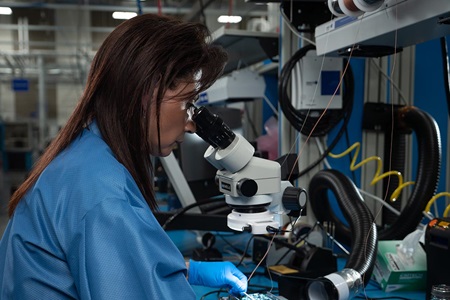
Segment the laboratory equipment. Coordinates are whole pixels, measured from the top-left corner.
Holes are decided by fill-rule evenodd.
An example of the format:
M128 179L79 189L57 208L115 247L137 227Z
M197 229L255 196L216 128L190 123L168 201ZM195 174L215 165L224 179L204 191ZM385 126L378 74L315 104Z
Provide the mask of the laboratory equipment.
M425 234L425 247L427 258L427 299L430 299L432 286L443 284L450 286L450 275L448 271L450 267L450 218L436 218L428 223ZM450 294L448 291L447 296Z
M306 204L307 196L305 189L295 187L288 181L281 181L281 167L278 162L254 156L255 149L242 135L235 133L226 125L220 117L209 112L204 106L198 107L192 106L192 119L196 124L197 134L210 145L205 152L204 157L209 162L217 169L216 178L220 192L225 194L225 202L232 208L232 212L227 216L227 224L229 228L238 231L247 231L255 234L278 233L283 223L283 217L290 214L294 215L304 208Z
M380 8L359 16L349 15L339 17L316 27L315 32L317 55L337 56L341 55L346 56L350 55L354 56L379 57L399 52L403 48L448 35L450 34L449 18L450 14L450 0L386 0ZM357 3L362 1L353 0Z
M366 12L370 12L375 10L381 7L386 0L328 0L328 6L331 12L336 16L342 16L346 15L351 16L360 16Z
M244 296L238 298L233 296L229 296L221 297L220 300L268 300L288 300L282 296L277 296L269 292L265 293L245 293Z
M210 104L228 101L241 101L258 99L262 99L264 96L266 85L263 77L255 72L248 69L241 69L239 70L235 70L230 73L225 75L220 78L208 89L200 95L198 103L203 104Z

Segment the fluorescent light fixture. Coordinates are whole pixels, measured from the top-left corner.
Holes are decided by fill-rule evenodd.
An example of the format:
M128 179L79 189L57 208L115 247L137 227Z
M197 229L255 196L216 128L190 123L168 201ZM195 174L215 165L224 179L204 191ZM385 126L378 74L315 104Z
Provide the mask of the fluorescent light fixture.
M221 23L238 23L242 21L242 18L243 17L239 16L222 15L218 17L218 22Z
M0 7L0 15L11 15L12 13L12 11L10 7Z
M137 16L137 13L133 12L125 12L115 11L117 12L113 12L112 17L115 19L129 19L134 17Z

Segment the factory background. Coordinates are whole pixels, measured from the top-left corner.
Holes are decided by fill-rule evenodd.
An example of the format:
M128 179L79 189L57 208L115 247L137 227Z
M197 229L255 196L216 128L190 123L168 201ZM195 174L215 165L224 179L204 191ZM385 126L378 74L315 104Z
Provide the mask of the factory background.
M4 207L11 190L23 180L24 175L48 143L64 124L82 93L90 63L98 47L109 32L123 20L113 18L112 14L116 11L150 13L162 13L199 21L201 11L204 16L204 22L212 32L224 24L218 23L217 18L229 10L229 6L224 4L207 4L206 14L198 7L187 1L161 3L162 7L158 8L158 2L143 1L139 5L134 1L89 1L85 3L77 1L16 1L12 2L4 1L0 6L11 7L13 13L9 15L0 15L1 70L0 97L0 110L1 118L4 123L2 139L2 166L3 172L2 207ZM246 16L248 26L258 27L267 26L267 7L238 2L233 5L235 12Z
M346 107L345 88L335 95L333 88L322 95L325 103L316 110L324 109L331 96L339 98L340 103L335 109L345 115L317 136L302 133L287 119L279 104L280 73L283 67L299 49L315 38L315 28L329 21L332 16L324 1L304 1L259 3L248 1L147 1L109 1L105 0L55 1L0 1L0 6L12 8L12 15L0 15L0 68L1 172L0 176L2 220L6 222L6 207L8 199L15 187L23 180L35 161L68 118L82 93L90 63L103 39L122 21L111 18L114 11L170 14L184 19L204 22L212 32L219 32L218 42L238 53L250 43L267 39L275 52L270 55L263 48L237 58L232 56L225 76L238 76L244 74L245 84L231 96L220 96L210 105L216 109L238 109L240 119L237 125L247 139L254 141L267 134L267 125L276 115L276 156L295 154L298 158L298 172L307 171L294 182L298 186L307 188L312 177L320 170L326 168L336 169L352 179L356 186L365 192L383 199L386 195L386 182L372 185L376 172L376 162L369 162L351 171L355 150L339 158L322 157L324 150L333 144L332 154L343 153L356 142L360 143L356 163L370 157L380 157L384 171L394 168L390 163L392 137L383 120L389 113L389 107L406 105L417 107L431 116L436 122L440 132L442 154L436 193L450 192L449 145L449 108L447 54L442 51L449 42L418 31L417 40L396 51L371 57L354 55L350 61L353 97L350 110ZM408 132L402 145L403 163L399 167L405 181L414 181L419 171L418 161L420 155L415 132ZM290 99L296 108L308 110L301 98L317 91L307 87L305 78L293 78L300 89L305 88L306 92L289 86ZM179 163L194 196L199 194L196 176L207 176L209 170L199 175L192 172L192 167L186 159ZM329 70L344 74L345 58L325 53ZM378 224L384 224L383 205L369 197L365 201ZM313 53L310 65L312 77L323 76L324 61ZM396 205L399 211L407 205L406 201L414 191L411 186L404 188ZM235 24L220 24L217 17L230 14L243 16L242 22ZM450 201L442 196L433 208L433 213L442 216ZM314 223L314 217L309 206L304 221ZM398 36L412 34L406 30L398 30ZM396 37L391 34L390 45L395 46ZM227 45L228 34L236 39ZM205 95L206 104L211 101L212 95ZM294 33L291 26L296 27L302 36ZM188 151L189 141L180 151ZM331 34L327 43L334 43ZM289 24L290 17L297 21ZM201 158L202 152L193 154ZM263 82L262 86L251 86Z

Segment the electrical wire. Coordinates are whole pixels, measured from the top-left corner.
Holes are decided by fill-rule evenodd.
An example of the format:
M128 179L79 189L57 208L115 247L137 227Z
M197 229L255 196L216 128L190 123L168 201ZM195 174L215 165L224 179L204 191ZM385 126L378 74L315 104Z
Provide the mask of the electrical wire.
M371 58L370 61L377 69L379 73L381 73L389 82L391 86L395 88L399 95L400 100L402 100L403 104L408 105L406 97L403 92L399 87L385 71L375 62L375 59Z
M346 255L350 255L350 252L338 241L334 238L334 233L333 235L328 232L320 222L318 222L318 225L321 229L333 243L334 244L336 244Z
M221 289L217 290L210 291L204 294L200 297L200 300L202 300L207 299L205 298L211 295L216 294L217 294L217 298L215 299L218 299L220 295L220 294L225 293L228 295L229 294L228 292Z
M223 235L219 234L215 236L218 236L228 245L240 255L243 255L245 257L249 257L249 255L247 254L242 250L238 248L227 240Z
M371 194L359 188L358 187L359 192L365 196L377 201L388 209L393 213L398 216L402 213L396 209L389 204L389 203L385 201L381 198Z
M258 268L267 256L269 252L275 238L275 234L273 234L272 238L267 248L267 250L257 265L248 278L248 282L250 282L251 279L255 273Z
M399 296L379 297L369 297L366 295L358 295L354 297L358 299L375 300L393 300L397 299L402 300L410 300L410 298L403 297Z
M317 222L312 226L314 227L310 228L308 232L299 237L299 238L294 244L293 242L293 246L298 247L300 243L307 242L306 240L309 236L314 230L318 224ZM292 249L288 248L284 254L280 256L280 258L273 264L276 265L280 264L283 259L289 254L289 252L293 251Z
M238 267L242 264L244 259L247 255L248 249L251 242L255 236L253 234L249 239L244 250L240 260L236 266Z
M325 136L342 120L352 111L353 97L353 85L347 80L345 85L343 99L343 108L330 110L325 109L321 110L314 110L296 109L292 104L289 94L289 89L292 83L291 78L297 65L306 55L310 51L315 50L315 46L311 45L307 45L299 49L284 65L280 75L279 86L279 101L283 112L290 124L299 132L305 135L318 136ZM349 71L344 76L348 79L350 73ZM316 111L318 116L312 116Z
M158 15L162 15L162 0L157 0L157 7Z
M270 101L267 96L264 95L263 98L266 103L272 111L274 115L275 115L277 119L278 117L278 111L276 107L275 109L275 107Z
M291 21L289 19L284 12L283 7L283 2L280 6L280 13L282 17L283 20L288 27L294 35L295 35L299 38L313 45L316 45L316 43L310 39L307 38L299 33L297 29L293 26Z
M195 207L198 207L204 205L223 201L223 199L209 199L207 200L199 201L195 203L189 205L179 210L166 220L166 221L162 226L163 229L166 229L168 225L169 225L177 218L185 213L189 210Z

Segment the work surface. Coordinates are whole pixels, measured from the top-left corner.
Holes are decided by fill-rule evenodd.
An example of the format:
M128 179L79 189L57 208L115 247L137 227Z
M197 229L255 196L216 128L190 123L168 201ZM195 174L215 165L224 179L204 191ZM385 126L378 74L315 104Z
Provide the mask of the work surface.
M263 293L269 291L275 295L279 295L278 284L276 281L269 278L268 273L264 267L259 267L255 270L256 265L250 258L244 260L242 264L239 268L248 276L255 271L249 283L249 294L256 293ZM238 264L241 257L233 248L244 250L247 242L250 238L248 234L242 234L234 235L230 233L217 233L216 242L216 247L224 251L224 258ZM352 299L400 299L421 300L425 299L425 292L394 292L386 293L382 291L374 280L371 280L364 290ZM169 235L180 250L187 259L191 258L192 252L195 248L200 248L203 246L198 242L203 232L182 230L168 231ZM198 299L212 300L213 299L238 299L232 297L224 290L209 288L198 286L193 287ZM344 266L345 260L339 258L338 263L339 270ZM300 300L298 299L287 299L290 300ZM242 299L250 299L245 297ZM251 251L251 246L248 250Z

